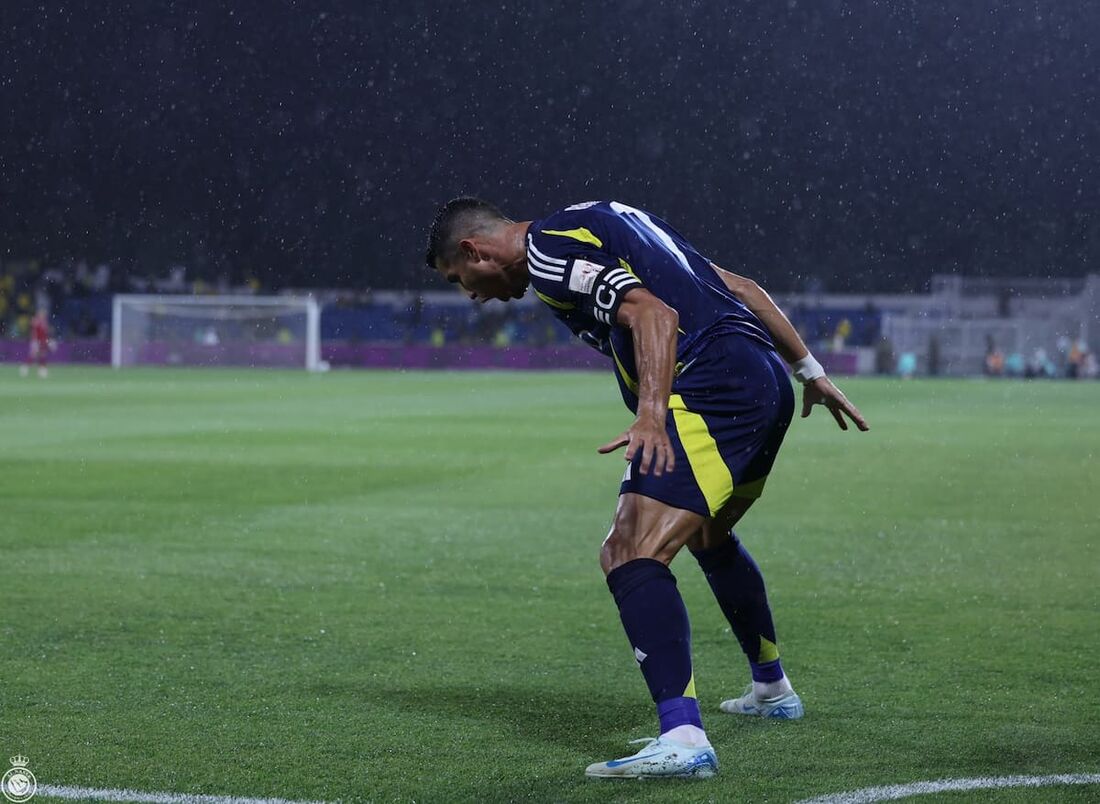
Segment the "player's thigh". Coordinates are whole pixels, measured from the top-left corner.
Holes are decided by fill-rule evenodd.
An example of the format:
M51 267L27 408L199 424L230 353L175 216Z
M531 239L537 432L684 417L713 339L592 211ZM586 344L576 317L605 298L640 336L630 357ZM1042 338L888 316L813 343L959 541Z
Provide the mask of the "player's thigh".
M701 527L706 519L698 513L684 509L676 508L652 498L632 493L625 493L620 495L612 526L602 546L600 558L604 572L608 573L620 565L639 558L648 558L670 563L680 549Z
M756 498L740 497L732 497L713 518L705 519L698 530L690 536L686 543L691 550L696 551L708 549L719 546L729 539L729 533L754 503Z

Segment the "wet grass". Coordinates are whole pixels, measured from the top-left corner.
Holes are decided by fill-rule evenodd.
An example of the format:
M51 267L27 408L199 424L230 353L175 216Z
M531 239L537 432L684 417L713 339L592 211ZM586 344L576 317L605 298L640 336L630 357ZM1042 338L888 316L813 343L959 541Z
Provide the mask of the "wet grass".
M841 433L822 415L794 425L764 497L738 530L767 576L786 665L807 704L807 719L790 725L737 720L715 713L720 698L739 692L748 676L735 642L690 557L673 564L693 619L698 690L723 773L707 784L626 784L585 782L584 764L627 752L626 740L654 733L652 709L595 560L612 511L622 462L594 450L629 421L609 376L594 374L441 374L106 370L59 367L45 383L0 372L0 679L0 750L27 755L40 783L210 794L359 801L784 801L860 787L932 778L1100 771L1100 595L1097 410L1100 384L856 381L843 385L872 422L871 434ZM967 793L965 800L1050 801L1049 790ZM1084 801L1094 788L1056 791Z

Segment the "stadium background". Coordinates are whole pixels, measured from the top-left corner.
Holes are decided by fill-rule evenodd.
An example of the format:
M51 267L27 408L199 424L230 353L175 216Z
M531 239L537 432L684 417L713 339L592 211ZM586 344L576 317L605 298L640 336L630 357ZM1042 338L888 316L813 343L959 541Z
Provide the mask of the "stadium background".
M1100 11L1091 3L800 2L504 6L412 3L78 3L5 6L0 33L0 259L0 363L24 360L29 314L47 307L59 348L47 380L0 370L0 757L27 755L43 787L39 797L101 801L106 790L337 800L793 800L855 788L938 778L1098 772L1097 614L1095 382L981 382L955 376L1088 377L1096 370L1100 258ZM409 368L599 368L598 355L570 342L534 303L473 307L422 266L423 237L437 204L462 192L484 195L521 220L579 200L614 197L658 212L721 264L772 290L831 371L891 375L843 380L874 429L858 439L817 416L796 423L766 494L741 533L767 571L785 657L810 713L790 730L718 718L713 704L745 681L736 647L701 578L680 561L675 568L694 621L698 686L724 770L714 785L623 790L585 784L579 770L650 729L650 707L594 562L622 465L593 451L626 424L609 375L587 371L416 371ZM123 292L183 296L310 294L324 303L320 332L331 364L404 369L317 374L243 367L108 369L112 297ZM985 801L1093 800L1096 784L1081 787L966 795ZM176 338L201 339L206 323L181 326Z
M982 289L1005 318L1015 298L1080 293L1100 251L1100 115L1095 94L1097 14L1085 3L1037 8L1006 2L966 8L947 3L792 3L722 9L698 1L665 8L630 1L563 14L549 7L508 11L482 4L453 9L415 3L381 3L368 14L353 4L190 4L13 6L0 37L0 99L13 111L0 142L0 325L6 338L22 338L37 301L47 300L60 339L105 338L114 292L326 291L325 340L522 344L560 343L564 334L525 311L473 313L432 297L433 278L422 265L424 231L437 204L459 193L482 194L520 220L590 198L618 198L660 213L724 267L750 275L784 300L801 331L817 347L836 340L884 352L861 363L881 369L911 351L921 371L939 372L928 332L906 344L880 343L884 313L901 309L943 316L934 299L920 310L890 294L935 292L934 274L1001 281ZM1018 374L1067 374L1074 339L1095 351L1079 321L1047 334L994 345ZM62 358L103 360L103 346L64 347ZM949 373L981 372L983 359L969 356ZM1034 281L1078 279L1069 290ZM409 294L380 302L385 290Z

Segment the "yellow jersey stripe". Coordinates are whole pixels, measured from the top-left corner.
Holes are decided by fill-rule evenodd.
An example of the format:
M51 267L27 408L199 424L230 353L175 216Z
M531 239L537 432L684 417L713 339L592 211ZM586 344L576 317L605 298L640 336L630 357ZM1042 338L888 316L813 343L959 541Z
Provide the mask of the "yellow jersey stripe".
M614 349L614 345L609 340L608 342L611 347L612 355L618 372L630 391L636 395L639 393L639 386L637 381L629 375Z
M563 236L568 237L583 243L590 243L598 248L602 248L602 241L592 232L586 228L582 227L577 229L567 230L542 230L543 234Z
M541 300L552 307L563 310L570 310L575 308L574 304L566 302L562 302L536 290L535 291L536 296Z
M673 411L675 425L697 483L704 496L711 515L716 515L731 495L734 485L732 476L718 449L717 443L711 435L702 416L688 410L681 394L671 394L668 408Z
M618 261L621 267L637 279L640 283L640 279L630 264L624 259L620 257Z

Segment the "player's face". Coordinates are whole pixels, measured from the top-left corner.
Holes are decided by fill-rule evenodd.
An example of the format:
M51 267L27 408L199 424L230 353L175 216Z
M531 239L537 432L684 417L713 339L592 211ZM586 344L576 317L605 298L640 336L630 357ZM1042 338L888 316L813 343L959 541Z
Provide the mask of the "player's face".
M439 267L439 271L449 282L461 285L471 299L483 303L491 299L506 301L523 297L529 281L525 266L525 257L516 263L504 263L498 258L479 253L469 254L462 253L452 262Z

